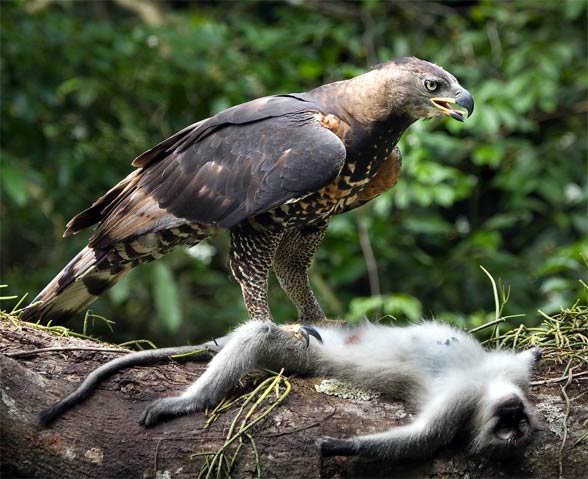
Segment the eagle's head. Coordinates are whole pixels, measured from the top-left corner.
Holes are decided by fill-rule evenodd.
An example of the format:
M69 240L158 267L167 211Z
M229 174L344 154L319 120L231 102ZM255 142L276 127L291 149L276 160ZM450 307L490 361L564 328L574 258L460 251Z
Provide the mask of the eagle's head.
M472 96L466 89L461 86L455 77L437 65L412 57L402 57L377 66L371 71L384 79L386 100L389 110L406 117L413 121L424 118L447 116L459 121L464 121L465 111L454 106L462 107L467 113L468 118L474 111L474 102Z

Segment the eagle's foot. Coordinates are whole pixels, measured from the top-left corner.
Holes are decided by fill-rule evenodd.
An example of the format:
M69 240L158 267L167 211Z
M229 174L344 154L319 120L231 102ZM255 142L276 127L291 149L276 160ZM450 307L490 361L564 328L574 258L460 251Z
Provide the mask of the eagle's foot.
M325 324L328 322L326 315L318 305L315 305L315 307L305 308L298 311L297 323L302 324L318 324L316 325Z
M322 343L322 338L318 332L314 327L310 325L297 324L283 325L282 329L289 333L297 339L305 342L306 347L308 347L310 342L310 336L315 337L318 341Z

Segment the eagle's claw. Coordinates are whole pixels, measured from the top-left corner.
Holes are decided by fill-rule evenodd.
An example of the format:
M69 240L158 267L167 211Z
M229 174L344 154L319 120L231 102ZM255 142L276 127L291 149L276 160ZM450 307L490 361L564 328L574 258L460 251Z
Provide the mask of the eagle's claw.
M310 341L310 336L315 337L318 341L322 343L322 338L318 332L313 326L309 325L291 324L281 326L282 329L290 334L299 340L304 340L306 347L308 348Z
M320 343L323 343L322 338L318 332L313 326L307 325L302 325L299 329L299 334L304 338L306 347L308 348L309 347L310 337L311 336L315 337Z

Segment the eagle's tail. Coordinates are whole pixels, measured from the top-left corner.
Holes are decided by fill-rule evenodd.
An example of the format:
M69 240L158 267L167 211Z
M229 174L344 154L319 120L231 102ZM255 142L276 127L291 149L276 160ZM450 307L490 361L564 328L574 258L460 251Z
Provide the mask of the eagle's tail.
M135 264L128 262L113 266L111 254L87 246L80 251L45 288L41 291L24 311L21 317L24 321L50 320L57 321L66 319L78 312L95 300L105 291L111 287L130 271Z
M57 321L67 319L83 309L120 280L135 266L153 261L170 252L180 245L193 246L209 236L215 229L214 225L184 224L172 228L150 231L123 242L103 246L90 244L81 250L62 270L35 298L30 305L25 308L21 317L24 321Z

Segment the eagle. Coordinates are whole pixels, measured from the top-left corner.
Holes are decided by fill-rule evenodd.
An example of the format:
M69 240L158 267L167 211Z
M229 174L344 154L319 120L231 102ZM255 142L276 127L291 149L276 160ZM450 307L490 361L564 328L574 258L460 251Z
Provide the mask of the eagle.
M400 174L401 155L396 143L409 126L419 119L448 116L460 122L473 113L474 103L471 94L459 84L455 77L437 65L412 57L403 57L386 62L357 77L324 85L304 93L279 94L256 99L233 107L186 127L139 156L131 163L136 169L68 223L64 237L97 225L88 243L38 295L24 311L22 319L63 320L82 310L136 266L159 258L179 246L192 246L221 230L228 230L231 238L229 264L232 274L240 285L249 318L271 322L267 285L269 272L273 269L284 291L296 306L300 324L318 323L327 319L309 284L308 269L326 231L331 217L362 205L394 186Z

